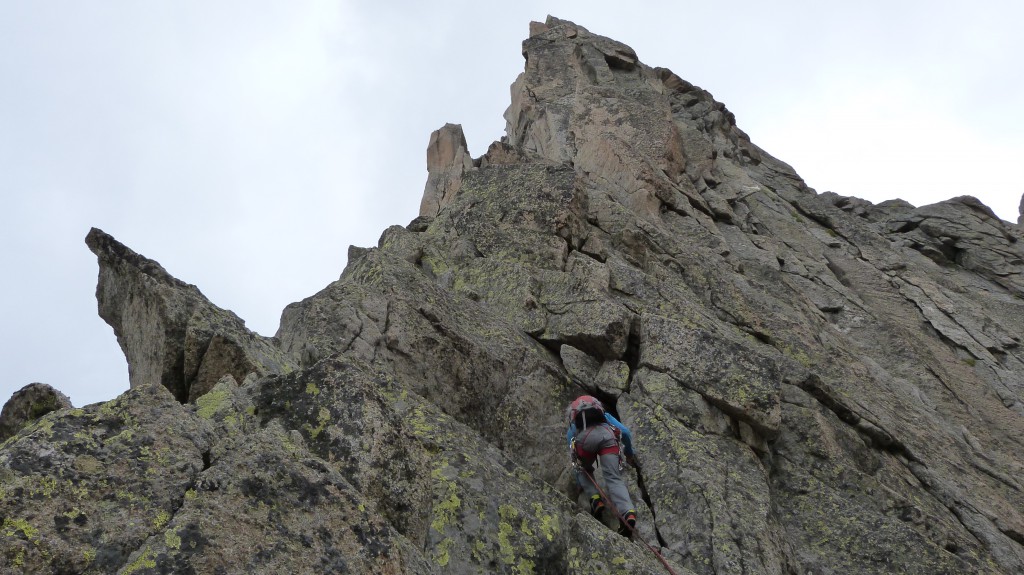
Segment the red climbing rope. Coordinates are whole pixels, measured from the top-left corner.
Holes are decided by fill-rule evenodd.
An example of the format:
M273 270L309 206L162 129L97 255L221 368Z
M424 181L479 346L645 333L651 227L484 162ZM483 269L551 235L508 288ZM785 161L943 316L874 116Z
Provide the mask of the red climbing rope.
M621 524L626 526L637 539L660 560L662 564L671 575L677 575L659 549L654 547L645 540L634 527L625 521L623 516L615 506L613 501L609 498L600 485L587 470L583 466L576 463L577 466L597 489L601 496L607 503L612 511L619 520Z

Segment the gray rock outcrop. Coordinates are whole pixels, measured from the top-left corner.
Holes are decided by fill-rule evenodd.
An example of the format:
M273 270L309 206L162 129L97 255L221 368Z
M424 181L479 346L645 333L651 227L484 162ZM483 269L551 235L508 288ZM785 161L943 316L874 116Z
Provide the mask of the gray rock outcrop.
M25 427L0 448L0 514L7 539L0 546L0 566L12 572L149 573L223 572L522 573L666 573L652 546L677 573L719 574L860 573L1018 573L1024 571L1024 299L1022 232L969 196L918 208L899 200L877 204L810 189L792 168L752 144L725 106L665 68L649 68L625 45L550 16L523 44L525 70L513 85L505 137L474 161L459 126L447 125L429 138L428 179L418 219L385 230L376 248L354 248L339 280L285 309L275 338L262 338L155 264L94 230L88 242L100 260L99 312L113 326L132 369L132 390L108 403L50 413ZM594 393L631 429L642 467L625 473L639 513L638 536L630 542L589 517L567 472L564 409L574 395Z
M288 370L288 361L275 343L246 329L243 321L234 314L211 304L196 287L174 278L156 262L139 255L100 230L93 228L85 240L98 259L100 267L97 295L99 314L113 329L128 362L131 387L154 384L164 385L180 401L193 401L205 393L226 373L241 381L251 372L261 376Z
M13 394L0 411L0 444L12 436L22 428L50 412L60 409L73 407L70 399L62 392L46 384L36 382L27 385Z

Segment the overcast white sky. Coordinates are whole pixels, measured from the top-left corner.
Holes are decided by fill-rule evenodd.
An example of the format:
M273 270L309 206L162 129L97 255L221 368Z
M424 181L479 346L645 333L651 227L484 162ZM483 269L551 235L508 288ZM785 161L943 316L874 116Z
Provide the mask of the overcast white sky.
M283 306L313 294L341 274L349 245L372 246L387 225L406 224L416 216L425 178L425 150L430 132L448 122L461 123L475 157L502 135L510 85L523 66L519 43L528 36L528 23L550 13L632 46L646 65L668 67L725 103L755 143L791 165L816 189L878 201L899 197L919 206L967 193L980 198L1005 220L1015 222L1024 185L1020 172L1024 155L1024 3L1017 0L824 2L816 1L622 2L588 1L445 2L442 8L422 2L114 1L1 0L0 10L0 281L2 321L0 403L28 382L44 381L66 392L77 406L111 398L128 387L127 368L112 331L95 313L96 261L82 240L92 225L103 229L246 320L251 329L273 336Z

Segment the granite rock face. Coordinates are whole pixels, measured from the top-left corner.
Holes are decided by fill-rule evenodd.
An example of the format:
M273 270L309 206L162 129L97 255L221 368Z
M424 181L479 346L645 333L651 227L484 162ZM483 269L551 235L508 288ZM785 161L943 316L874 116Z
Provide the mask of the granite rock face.
M427 183L418 219L386 230L375 248L353 248L341 279L285 309L275 338L260 338L159 266L95 231L88 242L101 261L99 305L132 365L132 390L109 403L45 414L0 447L1 566L12 572L152 573L351 572L394 573L667 573L652 546L677 573L1020 573L1024 567L1024 313L1022 231L968 196L918 208L898 200L877 204L809 189L792 168L751 143L725 106L665 68L648 68L629 47L557 18L532 24L523 48L525 71L513 84L505 137L479 159L469 157L461 127L449 124L430 136ZM618 536L588 515L568 474L563 410L573 396L594 393L632 430L641 468L625 472L640 518L634 541Z

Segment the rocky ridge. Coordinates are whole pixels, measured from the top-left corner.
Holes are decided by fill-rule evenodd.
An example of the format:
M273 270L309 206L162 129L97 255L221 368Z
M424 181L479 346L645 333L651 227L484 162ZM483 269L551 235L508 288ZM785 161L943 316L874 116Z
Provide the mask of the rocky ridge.
M633 430L642 468L628 472L640 513L639 535L662 552L677 573L1016 573L1024 571L1024 313L1022 231L967 195L920 209L899 201L876 204L809 189L792 168L753 145L724 105L668 70L644 65L630 47L550 16L523 44L525 70L513 85L505 138L474 160L459 126L448 124L430 136L427 184L417 220L385 230L376 248L352 248L340 280L285 309L274 339L251 334L240 319L97 229L86 240L100 262L99 313L113 328L130 366L131 390L111 402L45 413L0 446L0 569L13 573L323 573L666 573L653 554L600 525L577 503L567 471L562 409L580 391L596 394Z

